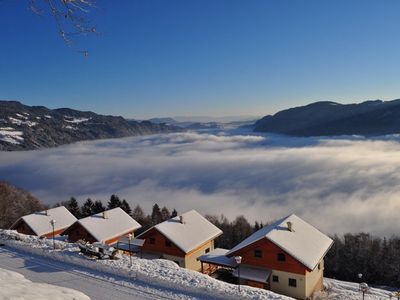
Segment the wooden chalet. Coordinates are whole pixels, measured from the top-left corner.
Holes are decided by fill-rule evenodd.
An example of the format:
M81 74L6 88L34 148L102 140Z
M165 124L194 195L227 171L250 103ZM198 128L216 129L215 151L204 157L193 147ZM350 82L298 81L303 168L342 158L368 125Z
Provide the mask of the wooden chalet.
M201 265L197 258L202 255L211 251L214 249L214 239L223 233L222 231L211 223L197 212L194 209L179 216L175 217L156 225L139 235L138 238L146 239L142 248L143 253L154 257L168 259L176 262L179 266L193 270L200 271Z
M97 242L102 242L108 244L114 244L122 237L130 234L134 235L135 230L139 229L142 226L137 222L124 211L118 207L79 220L69 227L62 235L68 235L68 241L75 242L79 240L83 240L90 243Z
M257 231L230 250L220 249L198 258L201 262L234 269L233 275L239 277L240 283L256 287L268 289L275 292L299 299L308 299L314 292L323 289L324 257L334 241L297 216L293 214ZM237 264L234 259L240 255L242 264Z
M46 237L48 238L53 237L53 227L50 221L54 220L54 236L60 235L77 220L64 206L54 208L50 209L24 216L19 219L12 225L10 229L16 230L20 233L29 235L33 235L41 237Z

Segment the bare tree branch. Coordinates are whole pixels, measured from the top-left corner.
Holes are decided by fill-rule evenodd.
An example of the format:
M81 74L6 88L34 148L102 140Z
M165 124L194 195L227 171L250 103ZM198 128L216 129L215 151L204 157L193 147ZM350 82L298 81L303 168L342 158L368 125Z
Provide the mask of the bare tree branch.
M96 0L28 0L29 9L34 13L39 15L50 14L55 20L60 36L67 45L71 45L73 41L73 36L92 34L98 34L96 27L90 25L88 18L88 13L95 8ZM89 53L85 50L80 51L87 57Z

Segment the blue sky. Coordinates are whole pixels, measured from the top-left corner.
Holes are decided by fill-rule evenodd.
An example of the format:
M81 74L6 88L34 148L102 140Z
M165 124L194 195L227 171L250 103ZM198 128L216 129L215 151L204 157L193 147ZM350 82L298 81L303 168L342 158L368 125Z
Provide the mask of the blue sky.
M27 8L26 1L2 0L0 4L0 99L15 99L29 105L44 105L52 108L67 107L138 118L159 116L194 115L223 116L232 115L266 115L280 109L321 100L329 100L347 103L379 98L386 100L400 97L400 17L400 1L388 1L311 1L284 0L268 1L202 0L197 1L149 0L143 1L129 0L109 1L99 0L96 8L89 16L102 35L78 38L72 48L66 46L57 34L57 28L51 18L35 16ZM87 59L76 51L80 49L89 49L90 55Z

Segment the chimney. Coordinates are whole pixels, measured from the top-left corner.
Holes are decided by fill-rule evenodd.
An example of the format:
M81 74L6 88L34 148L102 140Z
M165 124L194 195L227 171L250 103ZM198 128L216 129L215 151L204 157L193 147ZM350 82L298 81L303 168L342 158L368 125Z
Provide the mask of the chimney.
M184 218L181 214L181 216L179 216L180 222L181 224L185 224Z
M288 230L291 232L295 231L293 229L293 223L290 221L288 221L287 224Z
M106 211L102 212L102 215L103 219L107 219L107 217L108 219L107 214Z

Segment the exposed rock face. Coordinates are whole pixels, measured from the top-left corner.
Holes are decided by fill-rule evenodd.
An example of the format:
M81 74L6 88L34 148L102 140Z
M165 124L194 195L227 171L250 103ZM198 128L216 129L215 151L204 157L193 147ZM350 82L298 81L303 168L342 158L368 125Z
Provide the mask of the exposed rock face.
M132 120L127 120L122 117L101 115L91 112L84 112L66 108L56 109L52 110L42 106L27 106L15 101L0 101L0 150L26 150L58 146L79 141L109 138L114 138L176 131L180 130L178 127L161 124L155 124L148 121L144 121L140 122Z
M44 209L44 207L40 201L29 193L10 184L5 182L0 182L0 228L4 228L8 229L13 223L21 217L25 215L30 214L34 212L39 211Z
M317 102L305 106L297 107L281 111L272 116L268 115L254 123L254 131L284 134L295 136L322 136L345 135L362 135L367 136L382 135L400 133L400 100L386 101L375 100L377 101L368 101L358 104L348 104L346 105L333 102Z

